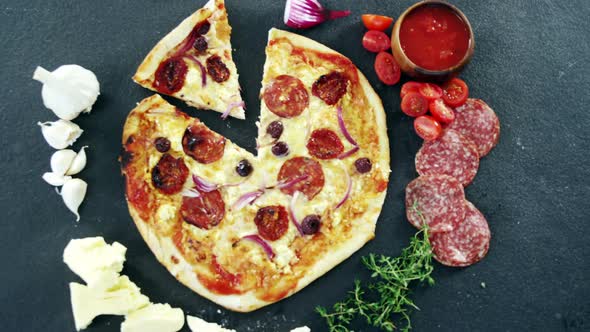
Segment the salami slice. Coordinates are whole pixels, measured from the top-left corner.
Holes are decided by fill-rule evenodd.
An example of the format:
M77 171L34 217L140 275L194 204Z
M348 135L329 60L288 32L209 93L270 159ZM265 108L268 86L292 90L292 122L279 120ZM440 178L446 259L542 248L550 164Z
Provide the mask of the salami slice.
M274 241L280 239L288 230L289 219L287 211L283 206L278 205L276 206L268 206L260 208L257 213L254 220L260 236L267 240Z
M280 75L267 85L263 93L262 99L271 112L281 117L290 118L300 115L309 104L309 94L301 80L292 76L286 75Z
M174 57L161 62L155 73L155 79L152 86L159 92L166 94L172 94L179 91L183 87L188 69L188 67L181 57Z
M203 229L209 229L219 224L225 216L225 204L219 190L214 190L209 192L200 192L200 196L196 197L183 197L180 210L183 220L188 223Z
M447 129L438 140L430 141L425 141L415 158L416 171L421 175L436 174L445 174L454 177L461 182L464 187L470 184L476 175L479 165L479 156L476 145L470 140L456 131Z
M319 159L331 159L336 158L343 152L344 148L343 144L338 136L335 132L331 130L326 128L317 129L312 132L306 146L310 154L311 155Z
M314 83L312 86L312 94L317 97L324 101L327 105L333 105L337 103L347 91L348 79L342 73L334 71L328 74L320 76Z
M295 184L281 188L282 192L289 195L293 195L297 191L299 191L306 195L308 200L312 200L323 188L325 180L323 171L320 163L313 159L305 157L296 157L286 161L282 166L278 174L278 181L284 183L304 177L304 179L295 183Z
M206 128L203 124L199 123L188 127L183 135L182 142L184 152L198 162L204 164L208 164L217 161L223 157L225 145L225 138Z
M480 211L470 202L466 201L466 213L464 221L455 229L449 232L443 233L431 234L430 239L435 259L444 265L455 267L462 267L471 265L482 259L488 252L491 235L486 219Z
M447 175L435 174L437 175L427 175L421 176L409 183L406 188L406 193L405 202L407 219L414 227L421 228L425 222L429 227L430 234L450 231L457 227L465 218L465 199L464 190L460 182L456 179Z
M474 142L477 147L480 157L487 155L498 142L500 133L500 124L497 116L490 106L481 100L469 98L463 106L455 108L456 119L447 127L459 132Z
M152 170L152 184L161 192L168 195L177 193L181 191L188 176L188 169L182 157L177 159L166 152L160 159L156 165Z

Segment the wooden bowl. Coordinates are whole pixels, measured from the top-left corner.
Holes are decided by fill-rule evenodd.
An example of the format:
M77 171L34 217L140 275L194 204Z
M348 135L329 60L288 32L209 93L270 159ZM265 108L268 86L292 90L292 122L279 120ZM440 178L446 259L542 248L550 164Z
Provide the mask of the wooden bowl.
M474 34L469 21L462 11L456 7L444 1L434 0L424 0L413 5L403 12L396 21L392 33L391 39L393 55L403 72L410 76L418 79L442 81L457 75L471 59L474 52L475 45ZM470 36L469 45L465 55L459 63L452 67L442 70L431 70L423 68L417 65L408 58L402 49L399 36L402 23L404 19L412 10L425 5L438 5L445 6L455 12L466 24Z

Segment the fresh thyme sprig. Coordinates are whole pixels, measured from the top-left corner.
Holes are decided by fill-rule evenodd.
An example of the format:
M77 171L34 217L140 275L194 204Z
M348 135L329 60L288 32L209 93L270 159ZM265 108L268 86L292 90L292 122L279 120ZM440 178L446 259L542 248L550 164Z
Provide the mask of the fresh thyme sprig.
M333 305L331 313L325 307L317 307L316 311L326 320L330 332L350 332L349 326L354 318L364 318L368 324L386 331L393 331L399 327L393 321L400 321L400 331L408 331L412 328L410 314L413 309L418 309L410 297L412 284L419 283L426 283L430 286L434 285L434 279L430 276L433 270L432 259L432 251L428 237L428 228L425 222L424 227L413 236L408 247L404 248L400 256L396 257L370 254L362 259L363 263L372 273L371 277L376 279L365 288L362 287L360 281L355 281L354 289L350 291L346 299ZM411 207L420 217L424 222L424 218L416 203ZM376 299L377 300L367 300L366 295ZM365 294L368 287L369 294Z

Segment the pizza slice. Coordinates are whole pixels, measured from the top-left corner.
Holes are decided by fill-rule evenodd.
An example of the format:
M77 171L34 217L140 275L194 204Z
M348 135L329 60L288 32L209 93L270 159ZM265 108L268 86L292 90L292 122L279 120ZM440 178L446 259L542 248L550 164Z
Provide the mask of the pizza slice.
M200 109L212 110L222 113L222 117L232 116L241 119L245 119L244 104L241 97L237 70L232 58L232 51L230 39L231 30L225 5L223 0L210 0L206 5L187 18L178 26L157 43L142 62L133 78L135 82L146 88L181 99L190 105Z
M155 95L142 101L128 116L123 131L121 163L126 180L126 195L131 215L142 236L159 261L180 281L199 294L231 310L247 312L278 301L297 292L347 258L374 237L376 223L384 201L389 178L389 149L384 111L380 100L360 71L344 56L312 40L290 33L273 29L270 33L261 96L262 100L257 157L244 150Z

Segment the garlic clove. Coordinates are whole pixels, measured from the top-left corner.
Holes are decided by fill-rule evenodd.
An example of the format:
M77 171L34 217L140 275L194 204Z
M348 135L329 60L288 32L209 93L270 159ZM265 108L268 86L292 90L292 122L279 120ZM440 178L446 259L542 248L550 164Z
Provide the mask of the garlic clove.
M80 220L80 216L78 212L79 207L83 201L87 190L87 183L80 179L73 178L66 181L63 186L61 191L61 195L64 202L67 208L77 216L76 222Z
M47 172L43 174L42 178L49 184L53 186L60 186L64 185L65 182L71 179L71 176L66 176L59 174L58 174L51 172Z
M79 138L83 131L78 125L69 121L60 119L54 122L43 122L45 123L38 122L38 125L41 126L43 136L49 145L54 148L59 150L63 149L72 144Z
M68 120L72 120L78 116L81 112L90 112L92 106L95 102L99 94L99 83L94 73L78 65L64 65L51 72L41 67L37 67L33 75L33 79L43 83L42 94L44 105L51 110L61 119Z
M63 150L59 150L54 153L51 157L50 162L51 169L53 173L64 176L68 170L71 166L77 155L75 151L68 149ZM70 175L72 174L67 174Z
M83 146L80 150L75 156L71 164L65 173L67 175L73 175L77 174L83 170L86 165L87 159L86 155L85 150L88 146Z

